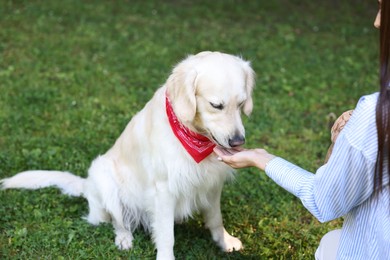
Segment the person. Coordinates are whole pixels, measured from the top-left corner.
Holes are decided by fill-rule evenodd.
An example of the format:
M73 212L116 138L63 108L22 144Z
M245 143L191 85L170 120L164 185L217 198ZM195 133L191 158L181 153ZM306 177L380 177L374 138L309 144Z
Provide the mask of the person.
M256 167L263 171L279 185L300 199L304 206L321 222L329 221L340 217L344 217L343 227L339 230L335 230L328 233L322 238L315 254L315 259L390 259L390 186L389 182L390 168L390 38L390 0L382 0L374 25L380 30L380 88L379 92L361 97L350 118L338 136L328 161L313 174L293 164L262 149L248 149L240 148L226 149L219 147L213 148L219 159L234 168Z

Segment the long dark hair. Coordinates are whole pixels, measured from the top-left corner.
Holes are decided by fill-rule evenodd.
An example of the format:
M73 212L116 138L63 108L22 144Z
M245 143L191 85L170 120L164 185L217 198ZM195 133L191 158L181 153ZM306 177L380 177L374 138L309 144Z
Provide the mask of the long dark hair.
M384 188L383 183L385 173L390 176L390 0L382 0L380 15L381 13L380 26L380 68L380 90L376 110L376 119L378 143L378 150L374 182L374 191L378 194Z

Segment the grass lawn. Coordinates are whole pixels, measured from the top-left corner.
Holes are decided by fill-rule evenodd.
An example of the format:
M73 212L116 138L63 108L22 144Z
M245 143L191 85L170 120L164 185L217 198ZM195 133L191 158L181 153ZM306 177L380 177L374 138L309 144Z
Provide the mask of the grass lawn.
M377 91L378 32L372 26L378 4L373 0L335 1L303 0L254 1L225 0L205 1L159 1L155 0L103 1L41 1L37 0L25 1L0 0L0 179L28 169L52 169L67 170L85 177L91 160L109 149L132 116L149 100L156 89L164 83L174 64L189 54L205 50L217 50L242 56L251 61L258 77L254 94L255 107L252 117L245 119L248 147L263 147L311 171L315 171L323 162L330 140L328 113L338 114L354 107L360 96ZM321 237L328 231L341 226L342 220L321 224L301 205L300 201L276 185L261 172L253 168L238 171L236 181L225 186L221 202L226 230L241 239L245 247L243 251L229 254L221 252L202 225L199 216L175 227L175 254L178 259L311 259ZM135 232L134 248L130 251L120 251L115 248L113 231L110 225L91 226L80 218L88 212L86 200L61 195L56 189L44 189L37 191L6 190L0 192L0 259L153 259L156 254L149 235L142 230Z

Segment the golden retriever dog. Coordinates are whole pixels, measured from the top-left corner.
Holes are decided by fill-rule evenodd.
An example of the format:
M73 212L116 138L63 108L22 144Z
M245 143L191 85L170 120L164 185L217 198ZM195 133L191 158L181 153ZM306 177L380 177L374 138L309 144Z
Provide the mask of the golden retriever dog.
M82 178L67 172L38 170L22 172L12 177L1 180L3 189L16 188L35 189L53 186L60 188L63 193L73 196L82 196L88 200L89 212L85 220L94 225L104 222L112 222L115 230L115 243L119 249L131 249L134 229L141 225L151 233L157 250L157 259L174 259L174 221L183 221L197 212L202 214L206 227L210 230L213 240L226 252L243 249L239 239L230 235L224 228L220 207L220 198L224 182L234 177L234 170L218 160L216 155L212 154L215 144L228 149L245 143L245 132L241 118L241 111L247 115L251 113L253 105L251 96L254 85L254 72L248 62L239 57L218 52L205 51L195 55L191 55L176 65L164 85L157 90L151 100L133 117L115 143L105 154L97 157L90 166L87 178Z

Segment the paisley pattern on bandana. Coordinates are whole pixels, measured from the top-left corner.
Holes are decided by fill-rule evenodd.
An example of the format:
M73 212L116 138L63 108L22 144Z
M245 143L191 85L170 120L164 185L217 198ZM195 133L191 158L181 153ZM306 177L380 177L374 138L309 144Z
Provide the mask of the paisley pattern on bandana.
M169 122L172 130L175 135L189 154L191 155L194 160L198 163L200 162L213 152L213 149L216 145L205 136L199 134L192 131L181 123L176 116L174 112L171 104L167 95L166 96L166 111Z

